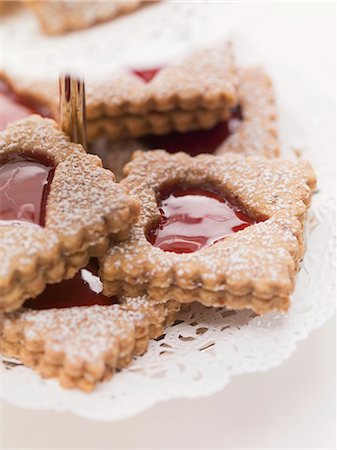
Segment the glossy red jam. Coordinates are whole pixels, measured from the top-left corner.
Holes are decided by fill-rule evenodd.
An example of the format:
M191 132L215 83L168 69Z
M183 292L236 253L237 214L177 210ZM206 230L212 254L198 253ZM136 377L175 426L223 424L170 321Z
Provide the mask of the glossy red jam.
M29 98L17 95L8 85L0 81L0 131L4 130L8 124L24 118L34 113L40 114L45 117L51 117L51 113L48 108L40 105L30 99Z
M51 163L40 159L25 158L18 156L14 159L6 162L0 165L0 223L5 223L2 221L23 222L31 222L44 226L45 220L45 212L50 185L54 174L54 168Z
M59 283L48 285L42 294L33 299L30 299L25 302L24 307L39 310L57 308L64 308L76 306L109 305L117 303L116 297L107 297L102 294L102 284L98 276L98 267L95 260L91 260L87 267L80 270L72 279L63 281Z
M176 132L166 135L160 136L150 135L140 139L148 149L163 149L171 153L183 151L193 156L203 153L214 153L217 148L230 136L236 132L242 121L242 115L241 108L238 106L232 110L231 117L226 121L220 123L211 129L207 130L200 130L183 133Z
M22 105L18 104L14 102L3 94L0 93L0 131L2 131L6 128L8 124L24 118L28 116L34 112L28 108Z
M147 83L151 81L158 73L161 69L161 67L157 68L148 69L140 70L132 70L133 73L142 79Z
M153 245L167 251L178 253L191 253L209 246L233 233L240 231L254 223L255 221L238 208L230 204L228 200L219 194L207 189L201 188L189 188L178 187L161 192L159 200L161 219L156 225L149 230L147 237L148 241Z

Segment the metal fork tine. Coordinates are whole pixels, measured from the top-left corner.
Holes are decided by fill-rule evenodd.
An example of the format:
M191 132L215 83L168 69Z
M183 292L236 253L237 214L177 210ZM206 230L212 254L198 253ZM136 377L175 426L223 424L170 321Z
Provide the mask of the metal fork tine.
M87 148L86 131L86 117L85 94L85 85L83 80L74 77L70 75L60 74L59 78L60 120L61 129L70 137L71 141L81 144L85 149Z

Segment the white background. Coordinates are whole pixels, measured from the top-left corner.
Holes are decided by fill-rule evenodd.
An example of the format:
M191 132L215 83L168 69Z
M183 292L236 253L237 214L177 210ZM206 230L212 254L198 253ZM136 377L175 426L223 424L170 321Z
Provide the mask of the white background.
M244 375L236 377L223 391L209 398L194 400L175 400L158 405L138 416L124 421L106 424L90 422L67 413L24 411L4 403L2 410L2 448L206 448L335 448L335 322L331 320L320 329L314 331L306 341L301 343L291 358L280 367L261 374ZM312 2L256 3L239 4L245 8L245 18L240 25L245 30L259 30L257 40L251 43L264 55L279 61L280 71L285 66L291 76L291 68L301 65L306 78L297 82L309 84L317 95L328 95L335 99L335 4L331 2ZM234 34L240 41L240 29L236 29ZM265 39L259 39L264 33Z

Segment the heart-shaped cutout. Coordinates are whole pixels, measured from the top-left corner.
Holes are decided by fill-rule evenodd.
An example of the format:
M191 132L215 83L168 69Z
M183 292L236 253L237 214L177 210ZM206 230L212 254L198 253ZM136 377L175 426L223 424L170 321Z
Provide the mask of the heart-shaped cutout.
M47 201L48 195L54 172L54 166L48 161L44 161L42 157L40 160L17 156L16 158L6 162L0 166L0 223L17 222L29 222L44 226Z
M163 190L159 196L159 201L161 220L148 230L147 239L153 245L167 251L178 253L191 253L210 246L220 240L253 224L255 220L233 205L223 196L206 188L193 187L189 188L175 186L174 188Z

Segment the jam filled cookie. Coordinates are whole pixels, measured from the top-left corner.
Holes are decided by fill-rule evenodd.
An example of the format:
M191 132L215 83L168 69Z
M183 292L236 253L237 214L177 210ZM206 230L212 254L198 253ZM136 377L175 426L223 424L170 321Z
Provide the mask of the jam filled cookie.
M78 388L85 391L91 391L98 382L108 379L116 370L126 367L130 362L133 356L142 354L146 351L149 338L155 338L162 334L165 326L172 322L179 307L178 303L172 301L156 305L145 297L127 298L107 298L102 293L102 285L97 275L96 263L92 261L87 267L80 270L72 279L48 286L42 294L25 302L24 306L17 311L0 315L0 348L3 355L17 358L24 364L33 368L44 377L57 377L64 388Z
M277 129L277 114L273 87L269 76L260 68L241 68L238 72L238 103L231 111L230 116L210 129L185 132L174 132L163 135L147 135L137 139L129 138L110 142L107 137L92 141L92 152L103 156L107 161L107 166L120 175L121 163L127 162L135 149L155 149L159 148L172 152L183 151L193 156L202 153L214 153L220 155L227 152L241 153L247 155L257 154L267 157L274 157L279 156L280 152ZM38 103L38 97L32 94L31 88L25 89L18 95L4 83L0 88L0 104L6 112L0 116L0 129L4 129L6 125L15 117L20 118L26 116L34 111L45 116L52 115L49 108ZM17 91L17 84L14 89Z
M173 133L162 136L145 136L139 140L139 148L150 149L163 149L172 153L183 151L193 156L202 153L209 153L222 154L228 152L242 153L246 155L251 155L255 154L267 157L275 157L280 155L280 149L277 134L277 126L276 122L277 116L274 93L271 81L267 74L260 68L247 68L239 70L238 99L238 105L232 110L228 119L207 130L200 130L183 133Z
M231 110L237 103L237 72L234 64L231 43L221 47L196 51L191 55L175 64L168 65L163 67L145 71L133 69L123 73L120 77L91 89L88 85L88 130L89 138L93 139L102 133L111 138L116 139L127 137L137 137L149 134L161 135L174 131L184 132L196 129L208 129L230 116Z
M70 278L82 267L86 265L90 256L100 255L106 250L109 240L120 240L126 238L139 213L139 202L129 195L126 187L115 183L113 173L102 168L100 159L96 156L86 154L81 145L73 144L58 128L54 121L36 116L32 116L8 126L5 132L0 132L0 311L10 311L19 307L27 298L34 297L43 291L47 283L56 283L66 278Z
M208 306L227 306L234 309L250 308L260 314L275 309L285 312L289 305L289 296L293 290L296 272L303 253L302 227L315 183L315 177L309 163L302 161L292 162L279 159L266 159L262 157L245 157L231 153L218 157L210 155L200 155L194 158L182 153L171 155L163 151L136 152L133 160L126 167L125 171L127 176L121 183L141 200L141 213L127 240L110 248L102 259L101 275L105 295L114 295L121 292L131 296L145 294L155 301L171 299L186 303L196 300Z
M229 152L240 153L246 155L261 155L267 157L277 157L280 153L276 120L277 116L273 88L270 78L259 68L239 69L239 105L233 109L230 117L209 130L199 130L183 133L176 132L166 135L159 136L151 135L136 139L131 138L115 141L110 141L106 138L100 139L91 144L90 151L100 156L105 166L113 171L119 181L123 177L123 167L131 158L134 151L140 149L147 150L160 148L172 153L183 151L193 156L202 153L213 153L219 155Z
M31 8L35 13L39 20L42 28L45 33L55 35L86 28L91 26L114 18L120 15L130 13L151 0L128 0L100 1L66 0L56 1L58 0L26 0L25 4Z
M197 51L181 61L164 67L145 71L129 69L102 82L86 81L87 128L88 140L92 141L102 136L115 140L130 137L137 137L150 134L161 135L175 131L184 132L192 130L208 129L231 116L233 107L237 106L238 102L237 88L238 84L237 71L233 61L232 46L228 44L221 47ZM2 72L1 77L18 98L30 99L33 103L43 106L53 118L58 119L58 87L55 81L45 82L39 81L34 83L30 80L19 79Z

